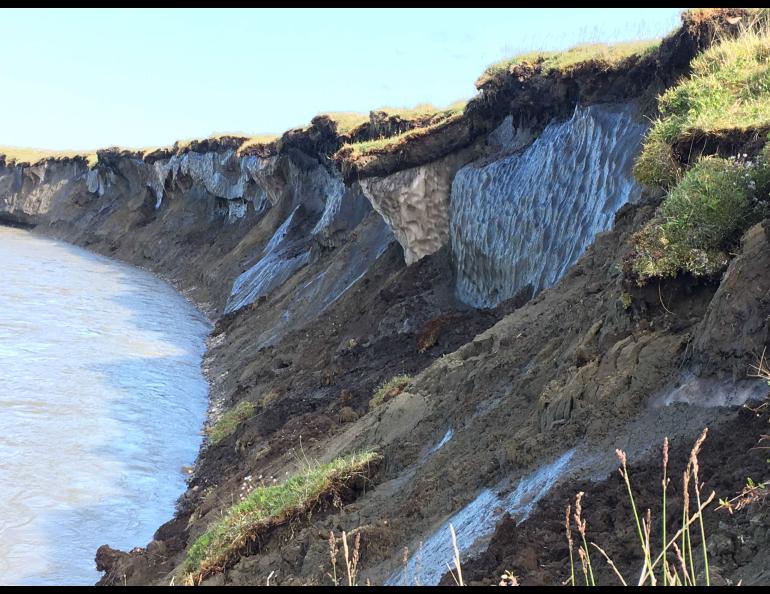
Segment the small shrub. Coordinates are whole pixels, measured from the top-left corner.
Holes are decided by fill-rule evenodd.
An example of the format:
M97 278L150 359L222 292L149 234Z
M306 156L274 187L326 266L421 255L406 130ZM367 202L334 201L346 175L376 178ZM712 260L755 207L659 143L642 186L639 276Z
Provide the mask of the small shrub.
M261 408L267 408L278 401L281 397L281 393L275 389L271 389L262 395L259 402Z
M403 392L413 381L411 377L407 375L397 375L387 382L378 387L369 403L370 409L373 409L394 398Z
M661 206L656 217L634 236L634 245L631 257L631 271L641 285L651 278L673 277L682 272L687 272L695 276L712 276L724 269L729 261L728 252L743 231L767 213L768 193L770 189L770 171L765 150L757 161L708 157L699 161L668 194Z
M619 301L622 306L624 310L628 310L632 303L632 296L627 292L622 292L619 298Z
M669 194L663 203L660 210L664 220L664 233L670 242L685 244L693 248L712 249L724 247L734 238L736 233L745 228L753 213L756 190L755 170L757 166L753 163L709 157L701 160L685 174L682 180ZM766 188L759 188L761 193Z
M719 250L705 250L694 248L678 243L671 243L664 234L662 220L654 219L635 235L633 239L633 249L631 257L631 273L636 279L639 285L644 285L650 278L672 278L683 272L687 272L697 277L715 276L727 266L729 260L727 255Z
M226 412L222 416L208 431L210 441L212 445L216 445L227 437L234 433L238 426L244 421L254 415L256 407L252 402L242 401Z
M634 174L638 181L649 186L658 186L669 188L677 184L682 175L682 169L673 154L671 146L664 140L659 128L652 128L644 142L644 149L639 155L634 165Z

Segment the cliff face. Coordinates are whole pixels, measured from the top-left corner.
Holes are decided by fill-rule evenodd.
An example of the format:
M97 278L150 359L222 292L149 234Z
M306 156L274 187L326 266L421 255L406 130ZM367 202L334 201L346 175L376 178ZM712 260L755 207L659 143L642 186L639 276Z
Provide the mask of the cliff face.
M211 419L243 400L254 405L254 413L230 436L203 449L175 518L159 529L149 547L128 554L101 548L98 562L107 583L168 583L194 540L241 494L249 476L280 477L293 470L298 455L323 461L360 449L377 449L384 461L371 488L347 505L322 507L312 517L274 529L207 582L254 585L273 573L276 584L327 582L329 530L361 533L362 577L376 582L438 582L443 571L448 522L469 527L459 540L464 556L475 556L506 511L520 518L555 506L548 489L559 481L606 476L614 470L614 443L642 459L664 437L687 439L705 425L733 427L735 413L704 407L653 408L696 378L717 402L729 391L756 395L755 387L723 383L739 378L767 342L768 305L761 273L768 245L762 226L751 229L729 271L717 281L670 280L652 288L629 286L621 271L633 234L652 216L660 195L635 183L629 171L646 127L639 99L685 72L691 57L709 42L714 21L688 22L654 54L609 68L587 63L565 74L516 67L482 91L460 117L440 122L429 133L413 135L404 145L355 158L340 149L344 139L326 118L286 135L274 146L247 151L228 141L212 141L145 155L116 150L102 151L93 170L83 159L50 160L29 166L0 162L0 221L23 225L152 270L167 278L217 320L205 366L211 385ZM414 376L408 389L379 408L368 407L375 388L399 373ZM404 123L373 120L359 134L414 132ZM502 554L493 545L474 567L478 577L497 570ZM421 566L413 554L402 572L403 547L414 551L425 541L424 559L435 559L441 568ZM554 583L562 567L555 563L551 574L522 569L542 583ZM511 541L504 522L492 544ZM715 16L721 27L735 15L727 10Z

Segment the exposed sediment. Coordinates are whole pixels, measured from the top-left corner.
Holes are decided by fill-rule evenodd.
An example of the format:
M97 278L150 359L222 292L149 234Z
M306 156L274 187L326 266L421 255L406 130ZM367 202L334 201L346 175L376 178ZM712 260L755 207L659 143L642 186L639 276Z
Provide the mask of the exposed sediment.
M632 237L653 215L660 193L637 186L628 172L646 125L639 112L646 97L686 72L690 59L740 12L726 10L701 20L691 18L652 55L606 69L590 62L565 72L544 73L531 66L516 67L484 88L460 118L448 118L399 147L355 159L340 149L346 141L402 132L414 124L374 117L364 129L341 136L330 118L317 117L307 129L288 132L278 141L241 150L242 138L203 142L147 154L103 150L93 170L84 159L50 160L32 165L0 163L0 220L25 225L163 274L217 320L205 366L212 388L212 422L223 409L247 400L256 412L220 443L203 448L175 518L160 528L147 548L124 554L102 548L97 559L108 583L169 583L188 548L243 490L247 476L282 477L294 467L297 454L324 461L357 449L374 449L384 456L373 488L345 506L328 506L296 525L280 527L255 544L225 572L211 577L204 583L255 584L272 574L274 584L327 583L329 531L361 534L361 579L399 582L404 545L414 552L420 542L441 541L442 526L478 498L511 503L509 511L532 513L543 528L515 530L495 509L485 516L484 531L465 535L467 556L483 554L471 570L475 580L510 563L533 583L554 583L563 568L550 556L547 569L504 548L511 542L555 541L563 515L543 516L569 488L553 480L554 491L525 489L529 477L580 445L609 454L590 469L594 479L612 472L612 444L616 438L639 457L650 456L649 436L688 439L704 422L731 431L736 415L719 408L692 409L681 403L659 413L660 397L689 372L706 379L720 404L720 381L741 378L767 341L769 304L762 274L769 251L763 226L750 229L726 275L716 280L677 279L642 288L628 285L621 268ZM368 404L376 387L399 373L414 376L408 390L373 410ZM763 574L748 569L759 552L746 563L724 571L751 581ZM571 456L559 478L582 478ZM526 506L535 495L545 506Z

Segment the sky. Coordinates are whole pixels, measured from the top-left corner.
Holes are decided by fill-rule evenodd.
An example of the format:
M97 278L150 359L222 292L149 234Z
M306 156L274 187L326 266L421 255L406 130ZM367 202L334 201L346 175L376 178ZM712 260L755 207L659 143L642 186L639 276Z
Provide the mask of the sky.
M203 138L216 133L277 133L308 123L315 115L329 111L367 111L381 107L407 107L428 102L440 107L475 95L474 82L489 64L525 51L565 49L584 42L613 42L664 36L677 26L681 9L127 9L0 9L0 141L0 145L67 150L85 150L111 146L139 147L168 145L179 139Z

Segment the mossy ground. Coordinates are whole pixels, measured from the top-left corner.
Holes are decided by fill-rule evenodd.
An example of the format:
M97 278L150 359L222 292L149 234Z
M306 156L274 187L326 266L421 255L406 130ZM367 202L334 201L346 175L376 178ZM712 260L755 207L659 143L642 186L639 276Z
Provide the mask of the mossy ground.
M338 458L324 465L308 464L282 484L256 487L224 513L222 519L216 522L192 544L180 569L181 576L186 583L196 584L205 576L222 569L262 532L311 511L325 497L334 497L338 490L356 477L369 477L372 467L379 459L378 453L363 452Z
M413 378L408 375L401 374L394 377L378 387L369 403L370 410L375 408L395 397L406 389L413 382Z
M210 444L216 445L233 433L242 422L254 415L256 408L255 404L247 401L242 401L226 412L222 416L208 431Z
M726 159L715 156L704 156L691 163L681 163L673 148L695 136L730 136L749 130L765 135L770 127L770 30L767 11L757 11L738 37L721 40L692 61L692 75L664 93L659 99L659 118L654 122L635 165L635 176L645 184L667 188L668 192L655 217L635 236L633 249L628 259L630 272L641 285L653 278L673 277L683 272L696 276L713 276L722 271L729 261L729 255L743 231L768 213L768 194L770 190L770 166L768 146L758 155L739 154Z

